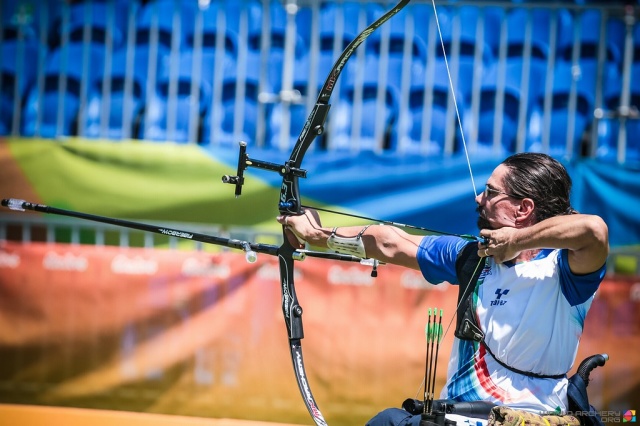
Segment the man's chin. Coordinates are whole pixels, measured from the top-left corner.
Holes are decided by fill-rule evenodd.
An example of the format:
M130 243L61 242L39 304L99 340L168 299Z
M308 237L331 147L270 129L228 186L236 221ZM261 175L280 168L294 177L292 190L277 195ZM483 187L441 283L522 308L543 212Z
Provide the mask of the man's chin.
M485 219L481 217L479 217L477 221L477 225L479 230L487 229L492 230L493 228L491 224Z

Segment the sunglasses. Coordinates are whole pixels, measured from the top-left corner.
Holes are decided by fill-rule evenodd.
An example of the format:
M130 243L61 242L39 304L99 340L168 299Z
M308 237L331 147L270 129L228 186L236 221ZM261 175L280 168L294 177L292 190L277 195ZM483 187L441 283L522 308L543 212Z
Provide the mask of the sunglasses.
M484 197L487 198L493 193L494 194L501 194L506 195L512 198L518 199L522 199L522 197L517 196L491 187L487 184L484 189L483 192Z

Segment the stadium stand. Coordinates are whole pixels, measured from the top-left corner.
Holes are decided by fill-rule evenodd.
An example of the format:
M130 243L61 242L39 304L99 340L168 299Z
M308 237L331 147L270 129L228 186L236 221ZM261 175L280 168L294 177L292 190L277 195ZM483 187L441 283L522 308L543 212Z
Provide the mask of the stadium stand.
M629 96L626 102L621 99L622 85L612 86L610 91L604 95L604 109L599 112L602 116L598 122L597 135L596 157L604 161L617 161L620 156L619 150L624 150L623 158L630 162L640 162L640 125L640 80L636 78L630 80ZM640 60L632 64L632 76L640 75Z
M453 116L450 112L449 105L450 93L449 82L446 76L445 65L441 62L435 62L426 71L425 80L417 80L411 84L409 99L409 118L400 118L401 121L398 126L398 151L409 153L413 152L431 155L441 155L444 151L448 133L453 126ZM458 92L459 96L457 100L459 107L464 108L464 101Z
M357 72L349 74L345 83L345 93L343 106L345 115L352 119L347 122L349 126L334 126L334 133L330 134L329 144L334 149L354 149L353 141L359 141L359 150L373 150L390 149L396 145L396 141L392 140L393 127L398 119L398 95L396 90L392 85L381 83L378 79L378 75L381 64L378 57L368 55L365 59L362 68L363 72Z
M514 76L509 74L501 78L499 72L499 66L495 66L484 76L480 91L480 102L478 118L477 149L481 151L490 152L501 155L515 151L515 146L518 126L519 108L526 108L521 102L520 80L518 75Z
M260 70L256 68L248 68L246 73L238 75L234 66L225 66L222 81L222 90L220 96L220 103L208 109L204 120L203 137L202 144L210 144L234 146L240 141L256 142L256 126L258 121L260 80Z
M266 69L266 83L276 92L282 89L282 78L285 71L287 26L287 13L280 2L271 2L267 8L253 7L249 16L248 47L247 69ZM293 32L293 53L290 59L294 61L294 66L301 62L308 61L304 40L299 34Z
M272 147L289 148L293 147L302 128L305 123L308 113L305 100L309 96L308 83L309 67L307 63L295 68L295 72L293 82L293 89L283 101L275 103L269 111L268 122L268 127L267 146ZM287 96L287 94L281 92L281 96Z
M260 0L183 2L176 0L103 0L71 2L36 0L2 2L0 106L0 134L55 137L76 135L95 138L146 138L205 144L236 143L240 137L255 145L284 149L296 139L304 112L309 110L329 70L342 50L366 25L389 8L391 1L296 1ZM618 158L617 130L621 125L634 130L635 116L608 115L594 122L593 116L598 110L618 111L624 99L635 97L621 81L638 81L638 67L624 67L631 59L624 43L632 42L639 58L638 9L616 1L594 7L590 2L543 3L521 0L480 4L450 2L437 6L438 20L465 130L472 148L505 151L540 149L566 156L595 155ZM396 150L454 156L460 149L461 134L448 124L455 116L451 97L442 93L447 73L432 4L417 0L372 35L349 62L334 93L327 131L318 145L328 149ZM203 66L187 69L181 62L187 55ZM40 58L37 67L26 66L25 58ZM290 112L294 118L290 127L280 116ZM73 67L63 57L72 51ZM632 137L625 152L634 153ZM442 75L434 80L430 68ZM280 137L287 126L291 134Z
M19 124L22 100L25 96L28 88L32 86L35 82L36 76L36 68L27 66L26 59L38 57L39 46L37 40L33 39L23 40L16 39L5 40L0 47L1 56L0 61L0 134L10 134L13 126L14 116Z
M146 95L146 74L140 71L143 67L133 65L134 58L128 56L127 50L119 50L112 55L111 67L105 74L97 78L90 87L89 100L87 104L85 131L86 137L120 140L139 136L137 129L140 124L140 116L144 110ZM146 58L142 60L146 62Z
M437 60L445 60L445 54L449 62L449 66L456 88L461 91L466 101L470 100L474 82L482 81L482 74L491 64L494 60L493 50L489 42L492 38L485 35L495 29L500 27L495 21L497 18L492 9L481 8L474 6L462 6L453 10L449 7L438 8L438 18L444 46L444 54L439 44L432 43L431 48L435 49Z
M536 120L540 120L541 125L530 125L531 129L540 127L540 131L527 141L526 150L531 151L546 152L558 158L571 158L580 154L582 149L581 142L593 119L594 98L593 91L586 86L578 82L579 77L575 73L575 68L568 64L560 64L554 72L553 77L553 86L550 102L550 110L545 103L546 96L539 97L534 114Z
M102 73L104 64L103 51L91 49L89 45L82 43L66 43L49 53L44 73L44 83L41 91L39 87L33 86L27 96L22 133L26 136L39 136L47 138L57 137L61 135L78 135L78 116L88 96L88 83Z
M202 134L201 126L210 104L211 88L208 82L200 77L194 78L195 72L199 67L195 61L193 51L185 50L180 53L177 67L163 67L158 79L157 87L150 99L145 105L146 110L145 120L147 120L141 128L140 138L155 141L173 141L179 143L185 143L194 139L201 141L202 136L193 136ZM168 114L169 111L175 111L175 114Z
M319 74L322 76L326 75L339 55L356 36L359 31L359 23L360 19L359 14L361 9L357 4L351 3L337 4L331 3L322 7L319 11L319 57L318 61L319 69Z
M380 80L392 86L396 91L401 92L403 82L408 85L414 79L424 78L427 58L427 50L423 39L414 33L413 15L406 14L400 16L396 16L389 21L389 25L372 34L367 41L366 54L379 58L381 62L388 65L383 68L384 76Z

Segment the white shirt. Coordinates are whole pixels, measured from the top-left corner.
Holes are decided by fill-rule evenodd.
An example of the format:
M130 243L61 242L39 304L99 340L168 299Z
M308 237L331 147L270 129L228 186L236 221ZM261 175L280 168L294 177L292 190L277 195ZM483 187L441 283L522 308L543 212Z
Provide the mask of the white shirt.
M472 300L478 324L485 335L485 342L496 356L504 363L519 370L546 375L566 374L571 368L576 356L585 317L598 287L604 276L606 266L588 275L574 275L569 269L566 250L542 250L533 260L516 264L511 263L497 264L489 257L480 277ZM483 400L535 412L567 409L567 379L534 378L511 371L498 364L480 343L455 339L448 368L447 382L441 393L441 398L463 401ZM469 242L456 237L429 237L424 238L418 250L418 261L424 276L431 284L446 281L456 285L455 262L458 252Z

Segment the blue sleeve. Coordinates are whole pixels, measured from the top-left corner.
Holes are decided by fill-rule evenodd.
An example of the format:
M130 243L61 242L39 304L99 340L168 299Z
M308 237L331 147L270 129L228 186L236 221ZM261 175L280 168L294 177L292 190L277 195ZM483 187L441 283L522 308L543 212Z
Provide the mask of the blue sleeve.
M420 269L425 279L432 284L438 284L444 281L454 284L458 283L455 265L458 254L469 242L459 237L449 236L425 236L422 240L417 251L417 258Z
M568 262L568 250L565 249L560 251L558 262L560 274L560 283L563 294L571 306L576 306L585 302L594 295L605 275L606 271L606 263L599 269L591 273L583 275L577 275L571 272Z

